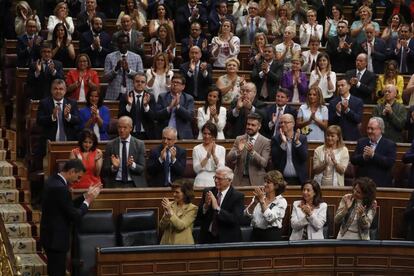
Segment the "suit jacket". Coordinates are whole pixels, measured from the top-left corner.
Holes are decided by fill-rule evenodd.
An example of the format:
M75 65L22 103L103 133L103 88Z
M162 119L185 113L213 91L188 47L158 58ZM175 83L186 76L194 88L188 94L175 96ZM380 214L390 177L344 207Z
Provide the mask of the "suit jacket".
M105 64L105 59L107 55L111 52L111 39L108 33L103 31L99 33L99 36L102 49L97 49L93 50L91 47L94 38L93 34L91 30L81 33L79 44L80 52L88 54L91 61L91 67L98 68L103 68Z
M194 41L193 42L192 46L197 46L201 49L202 53L201 61L208 61L209 57L209 52L208 47L203 49L202 44L205 39L206 39L202 34L198 39L194 39L190 36L185 38L181 40L181 55L183 62L188 62L189 60L189 52L191 47L190 44L190 39Z
M358 140L356 148L351 158L351 163L356 166L356 177L369 177L374 180L378 187L392 187L392 176L391 171L396 159L396 143L386 138L382 137L376 147L374 157L366 160L363 157L363 152L365 147L370 145L370 139L366 137Z
M240 44L252 44L252 43L249 38L250 28L250 15L240 16L237 22L236 33L240 40ZM255 34L259 32L267 33L267 27L265 18L261 17L259 17L259 23L257 29L255 26ZM255 17L255 21L256 19L258 17Z
M307 217L300 207L301 199L293 202L292 214L290 220L292 228L292 232L290 236L289 240L302 240L303 232L304 228L306 227L308 238L309 240L314 239L324 239L323 232L323 227L326 221L327 217L327 204L324 202L320 203L318 208L313 209L311 216Z
M410 75L414 73L414 40L412 37L409 41L407 49L404 51L408 51L405 56L406 56L406 60L407 70L409 71L403 72L398 72L401 74L410 74ZM399 67L400 67L402 58L401 57L402 52L401 50L397 50L396 46L398 41L398 37L397 39L392 39L391 41L390 50L392 51L391 54L393 57L397 62Z
M180 97L180 107L175 110L176 118L176 126L178 134L178 139L192 139L194 138L192 129L191 124L193 119L194 105L194 98L190 95L186 93L182 93ZM156 117L162 129L168 125L172 112L168 112L167 108L172 101L172 97L171 92L167 92L159 95L156 111Z
M139 38L143 36L143 33L136 30L132 29L130 39L129 46L128 50L133 52L141 57L141 59L144 59L145 55L143 47L143 44L138 44L138 42ZM125 33L121 30L117 32L115 32L112 36L112 51L117 51L119 50L117 44L118 39L119 35Z
M207 99L208 89L213 83L212 76L212 69L210 64L207 65L207 76L204 76L203 72L198 68L197 86L198 88L197 93L197 97L194 93L194 89L195 85L194 81L195 77L192 72L189 71L190 65L190 61L180 65L180 71L182 75L186 78L185 92L193 96L195 100L204 101Z
M281 82L281 87L288 89L290 93L289 97L289 101L292 101L294 93L294 81L292 71L288 71L283 74ZM301 83L297 85L298 92L299 94L299 98L300 102L305 102L308 90L309 82L307 75L303 72L301 72L300 75L300 79Z
M248 168L250 184L252 186L258 186L264 184L264 177L266 173L266 169L270 155L270 140L260 134L259 134L255 142L253 147L254 151L253 154L250 154L249 168ZM241 139L248 139L246 134L237 137L234 143L232 148L228 154L226 158L227 163L234 165L234 172L233 185L238 186L242 185L242 181L244 169L248 152L245 148L239 156L237 153L239 144Z
M412 164L414 163L414 141L412 141L410 149L405 153L402 159L403 162L407 164ZM410 188L414 188L414 166L412 165L411 165L410 172L410 174L408 184ZM414 231L414 229L412 230ZM412 233L414 234L414 232ZM414 223L414 220L413 221ZM414 236L413 237L414 239Z
M99 127L100 141L109 140L109 136L108 133L111 116L109 109L105 106L103 105L98 109L99 115L103 120L103 124L102 127ZM90 107L86 106L85 107L79 110L80 124L80 129L84 129L86 123L89 119L90 118L92 113ZM92 125L89 129L93 131L93 126Z
M357 97L351 95L348 102L349 112L342 111L338 116L336 109L337 104L342 101L341 96L334 97L330 102L328 107L329 111L329 125L338 125L341 127L342 131L343 140L350 141L356 141L361 137L359 126L361 124L363 113L363 104L362 100Z
M181 41L185 37L189 36L190 32L190 28L191 22L189 22L189 17L191 16L191 12L187 4L185 4L177 9L175 19L176 25L175 23L176 30L175 34L176 34L177 41ZM199 17L196 21L200 22L200 23L202 27L206 25L208 20L208 15L206 10L204 6L201 5L197 5L196 8L198 9L199 13Z
M164 147L162 144L151 150L149 158L147 162L147 170L150 177L149 182L149 186L164 187L165 180L164 165L164 161L162 164L159 160L160 155L161 157L161 152ZM176 151L176 161L170 165L170 175L171 183L178 179L183 178L186 166L186 149L175 145Z
M307 177L307 164L308 148L307 139L305 135L300 135L299 139L300 141L300 146L292 145L292 160L297 176L302 185L306 181ZM271 149L272 163L275 169L283 173L287 162L287 151L281 148L282 141L280 135L272 137L271 144Z
M385 103L376 105L373 111L372 115L377 117L381 117L384 121L385 126L383 136L395 142L404 142L403 135L402 133L405 127L406 123L407 112L405 106L396 102L394 102L391 106L393 113L390 115L382 115L385 107Z
M339 36L331 37L327 40L326 51L329 55L331 60L332 71L339 73L343 73L355 67L356 47L356 41L349 36L351 35L347 35L345 39L347 43L352 45L349 51L338 51L339 43Z
M283 72L283 64L282 64L275 60L274 59L271 65L267 74L263 74L261 78L260 74L259 74L262 70L262 62L258 64L255 64L251 74L251 79L255 84L257 88L257 95L261 96L260 95L262 90L263 85L266 85L268 94L268 97L264 100L274 101L276 92L279 87Z
M374 43L374 50L371 54L372 62L373 69L375 74L382 74L384 71L384 62L387 58L389 56L389 52L384 41L380 38L376 37ZM358 54L363 53L367 54L367 40L365 39L359 46Z
M404 220L407 226L407 233L406 240L414 241L414 191L411 195L410 200L409 200L406 208L404 214Z
M220 206L220 212L214 211L210 205L206 213L203 212L203 207L206 193L210 191L217 197L218 191L216 187L204 189L198 211L197 220L199 220L201 227L199 241L201 243L211 243L208 232L214 216L217 218L218 234L218 239L220 243L233 242L239 242L242 240L240 224L243 215L244 203L244 194L238 191L231 186L230 186Z
M25 68L30 66L31 64L39 59L40 59L40 46L43 39L40 36L36 35L34 36L33 41L39 41L39 43L33 43L33 47L29 47L29 42L28 35L24 34L17 37L17 66Z
M85 197L81 196L73 200L68 186L60 175L52 175L47 181L43 192L42 205L42 214L40 230L40 238L42 246L46 249L56 251L65 252L69 251L71 227L72 223L78 224L82 217L88 210L87 204L83 203Z
M152 94L150 95L149 110L145 112L142 99L141 100L141 105L140 109L141 115L141 122L144 129L149 139L156 139L155 126L154 119L155 121L155 110L156 106L154 97ZM118 117L127 116L131 117L133 124L133 131L136 131L137 109L136 100L134 95L133 103L129 112L126 108L127 106L127 99L128 95L126 94L121 96L119 103L119 112ZM135 95L133 91L128 92Z
M87 31L91 29L91 24L89 21L89 17L86 11L83 11L78 15L76 23L76 28L79 33L87 32ZM103 13L99 11L96 11L95 16L99 17L101 18L104 23L106 19L106 15Z
M375 92L376 84L376 74L370 71L366 70L365 71L364 73L361 77L360 81L360 85L358 88L355 84L355 86L351 86L350 92L352 95L357 97L363 100L364 104L372 104L373 102L373 96ZM347 71L346 70L345 77L348 81L353 77L357 77L357 71L356 69L352 69Z
M134 183L135 187L147 187L147 184L144 173L145 163L145 147L144 142L131 136L131 139L129 149L128 156L133 156L136 166L135 168L129 167L128 169L128 173ZM105 149L103 165L103 170L105 182L105 187L111 187L111 183L117 180L116 179L117 171L112 171L111 155L113 154L116 156L121 156L119 150L121 139L118 137L108 142Z
M266 119L262 121L264 122L262 124L262 128L264 127L266 130L266 137L270 138L273 136L274 132L275 124L274 126L272 119L274 114L278 113L277 112L276 104L273 104L269 106L268 107L266 111ZM291 114L294 118L295 122L296 120L297 114L297 110L293 107L289 105L286 105L283 111L283 114Z
M64 79L64 74L62 64L61 62L56 60L52 60L55 66L56 72L54 76L47 66L45 70L41 69L39 76L35 77L35 68L36 62L32 63L29 69L27 80L27 86L29 90L28 98L35 100L40 100L51 95L50 90L52 81L56 79Z
M111 53L106 56L105 61L104 77L108 82L105 99L110 100L116 100L120 98L122 80L123 72L122 68L115 72L115 70L117 63L123 57L119 51L116 51ZM128 51L127 54L127 60L130 71L126 75L126 91L131 91L133 88L133 79L134 75L138 72L143 72L143 65L142 60L140 56L132 52Z
M221 22L217 13L218 12L211 12L208 19L208 28L212 37L217 36L220 28L221 26ZM234 26L236 22L234 20L233 16L229 14L227 14L226 13L225 18L229 20L233 23L233 27ZM212 8L215 9L215 7Z

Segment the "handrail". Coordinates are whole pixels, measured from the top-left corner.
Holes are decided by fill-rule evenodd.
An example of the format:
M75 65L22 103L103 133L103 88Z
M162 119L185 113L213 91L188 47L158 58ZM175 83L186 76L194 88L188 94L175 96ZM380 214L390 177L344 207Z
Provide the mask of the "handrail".
M20 275L17 268L17 263L13 252L12 247L8 238L8 234L7 234L2 216L0 216L0 275L8 276L15 275Z

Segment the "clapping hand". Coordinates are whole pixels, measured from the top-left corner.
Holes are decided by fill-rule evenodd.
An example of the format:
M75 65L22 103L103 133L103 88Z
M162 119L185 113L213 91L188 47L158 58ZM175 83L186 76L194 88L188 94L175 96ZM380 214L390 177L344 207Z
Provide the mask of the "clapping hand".
M68 119L71 111L71 104L66 104L64 108L64 115L65 119Z
M344 196L345 207L348 211L350 209L353 203L353 199L354 201L352 194L348 194Z
M365 146L363 152L363 158L365 159L372 158L374 155L374 151L373 147L369 146Z
M165 215L169 217L173 214L173 211L172 210L170 201L166 198L163 198L161 203L164 210Z
M263 187L255 187L254 191L253 192L255 199L256 199L261 203L263 203L265 199L265 193Z
M246 138L242 138L239 140L238 147L238 151L239 155L246 147L246 145L247 141Z
M356 206L356 209L358 216L361 216L365 213L366 209L363 205L359 204Z
M120 166L120 160L119 156L112 154L111 156L111 160L112 166L116 169L118 169Z
M209 190L208 195L210 199L212 208L215 210L219 207L218 204L217 200L213 193L210 191Z
M134 160L133 156L129 156L128 160L127 161L127 166L130 167L134 164Z
M295 144L299 144L300 142L300 138L301 130L299 129L297 129L294 137Z
M85 201L87 201L89 205L90 204L91 204L93 200L97 198L97 197L100 193L103 186L102 183L96 183L98 184L94 184L90 186L89 186L88 190L86 194L84 194Z

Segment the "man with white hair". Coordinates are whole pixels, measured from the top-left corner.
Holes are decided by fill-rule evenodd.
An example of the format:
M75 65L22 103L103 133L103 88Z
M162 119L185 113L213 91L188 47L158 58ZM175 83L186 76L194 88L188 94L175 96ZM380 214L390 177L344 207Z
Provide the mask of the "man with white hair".
M356 167L356 177L369 177L374 180L378 187L392 187L392 176L391 171L396 159L396 143L384 137L383 138L384 128L384 120L380 117L372 117L369 121L367 127L367 137L359 139L354 153L351 159L351 163Z
M215 243L236 242L240 242L242 238L240 226L240 221L243 215L244 203L244 194L234 189L231 184L234 176L232 169L225 167L221 167L216 170L214 178L215 183L215 187L205 189L200 203L197 217L199 220L201 225L199 241L201 243Z
M240 39L240 44L254 44L255 34L261 32L266 34L268 32L265 18L259 16L259 6L257 2L251 1L248 5L248 14L239 18L237 24L236 30L236 34Z

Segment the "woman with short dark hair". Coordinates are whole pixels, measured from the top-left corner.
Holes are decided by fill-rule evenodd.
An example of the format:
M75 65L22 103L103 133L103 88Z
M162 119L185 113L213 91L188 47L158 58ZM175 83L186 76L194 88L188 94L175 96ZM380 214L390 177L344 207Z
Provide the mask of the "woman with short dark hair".
M68 36L67 29L63 23L57 23L53 31L52 38L52 58L61 62L64 68L69 68L73 67L73 65L75 58L75 51L74 46L71 40Z
M203 107L199 107L197 111L197 123L199 131L198 139L202 139L202 129L207 121L211 122L216 125L217 129L217 139L225 139L224 133L223 131L225 127L226 123L226 108L222 104L222 100L220 91L217 87L213 86L208 89L207 99L205 102Z

